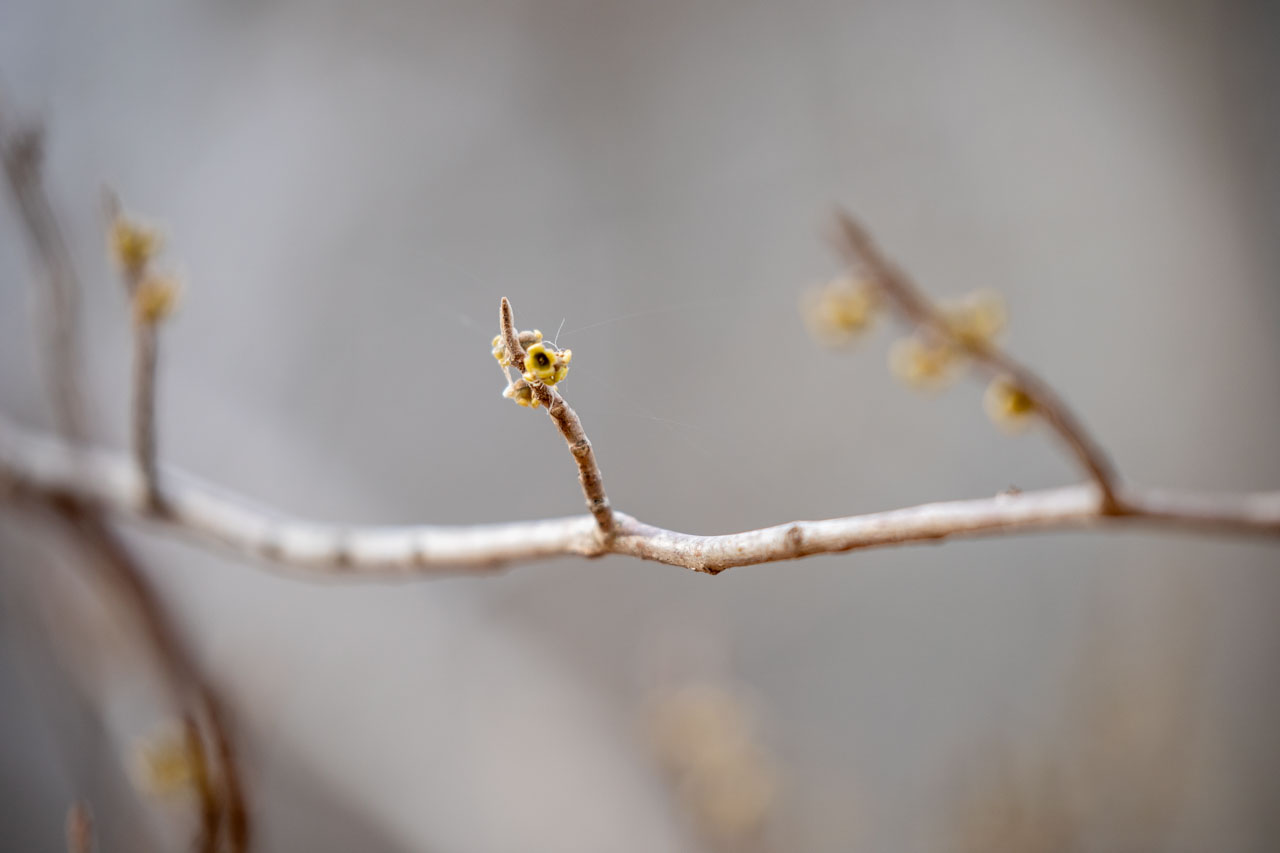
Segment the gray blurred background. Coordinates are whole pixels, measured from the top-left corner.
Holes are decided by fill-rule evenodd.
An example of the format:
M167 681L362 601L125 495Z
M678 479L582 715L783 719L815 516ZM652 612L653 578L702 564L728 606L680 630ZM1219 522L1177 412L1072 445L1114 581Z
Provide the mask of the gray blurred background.
M1221 490L1280 487L1280 241L1280 15L1270 2L828 2L216 2L0 0L0 79L6 106L48 126L48 181L86 282L86 352L99 440L125 446L129 318L103 249L100 188L109 182L129 208L162 223L187 287L180 313L163 333L161 449L168 462L290 512L325 519L387 523L500 521L580 512L571 458L544 415L511 406L488 351L501 295L511 297L520 326L555 331L576 356L564 389L593 439L614 505L655 524L712 533L1074 481L1078 475L1045 434L1009 439L986 422L975 381L930 398L898 386L884 367L890 329L843 353L811 342L796 309L802 289L839 271L822 238L835 204L854 210L927 289L942 297L991 286L1010 304L1009 348L1057 385L1134 481ZM261 850L599 851L1009 849L1270 851L1280 830L1279 551L1274 544L1137 532L1051 535L869 552L735 570L716 579L627 559L554 561L484 578L367 586L299 582L130 528L153 573L235 706ZM78 795L94 802L104 849L187 849L185 806L134 796L120 766L167 712L122 626L39 527L8 510L0 518L0 849L60 851L63 813ZM716 835L653 752L648 718L666 688L715 684L741 699L774 785L758 835ZM0 209L0 408L28 426L49 426L27 298L33 263L10 204Z

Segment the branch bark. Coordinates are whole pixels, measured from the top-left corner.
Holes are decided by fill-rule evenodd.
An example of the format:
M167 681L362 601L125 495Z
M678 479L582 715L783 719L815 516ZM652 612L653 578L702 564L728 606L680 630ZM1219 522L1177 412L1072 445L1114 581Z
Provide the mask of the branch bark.
M329 524L287 518L173 470L165 470L166 502L162 511L149 506L138 472L127 457L86 450L22 431L0 420L0 496L36 503L72 498L117 516L149 522L164 532L250 558L300 571L311 578L358 577L410 578L454 572L470 572L561 556L625 555L714 574L729 568L867 548L931 542L958 536L996 536L1047 530L1134 525L1180 528L1196 533L1241 534L1280 538L1280 492L1227 495L1126 488L1121 497L1127 510L1121 516L1104 511L1094 484L939 503L818 521L799 521L733 534L704 536L657 528L615 511L615 536L604 541L592 516L484 525L388 527Z

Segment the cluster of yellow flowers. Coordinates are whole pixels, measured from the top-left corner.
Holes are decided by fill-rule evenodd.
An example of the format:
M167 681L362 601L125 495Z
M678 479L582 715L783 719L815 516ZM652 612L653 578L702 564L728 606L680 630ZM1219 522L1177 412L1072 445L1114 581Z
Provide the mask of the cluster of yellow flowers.
M652 710L652 736L658 758L673 777L682 799L708 833L723 840L741 842L759 831L770 814L776 798L776 780L757 739L746 702L721 685L690 684L662 695Z
M173 274L157 272L152 267L152 262L162 249L164 240L159 230L117 213L113 218L109 233L110 252L126 277L132 301L135 322L142 325L155 325L167 318L176 307L181 289L180 281Z
M994 290L982 289L959 300L939 303L938 309L943 319L943 328L921 328L909 337L896 341L889 351L890 371L908 386L922 390L935 391L945 387L964 371L974 354L993 347L1008 322L1003 298ZM870 328L876 316L884 306L885 295L874 282L845 276L807 292L802 303L802 313L811 331L820 342L833 345L846 345ZM985 408L994 421L1006 428L1015 429L1026 425L1037 410L1035 400L1009 377L999 377L990 384L985 399Z
M512 381L509 370L513 363L500 334L492 339L492 354L508 377L508 384L502 396L515 400L520 406L536 408L541 404L533 390L536 385L553 386L564 380L567 375L572 357L572 350L558 350L555 345L544 342L542 333L538 330L519 332L518 337L521 345L526 348L525 370L521 377Z

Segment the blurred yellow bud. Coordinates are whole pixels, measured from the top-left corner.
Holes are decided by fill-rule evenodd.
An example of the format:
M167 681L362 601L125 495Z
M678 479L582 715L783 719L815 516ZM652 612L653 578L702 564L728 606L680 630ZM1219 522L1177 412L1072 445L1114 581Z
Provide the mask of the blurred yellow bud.
M657 756L674 778L682 799L706 830L717 837L728 840L739 839L757 831L768 818L776 797L776 780L756 736L750 709L742 698L719 684L690 684L663 695L653 708L652 733Z
M724 763L726 756L746 748L751 741L751 722L743 702L731 692L717 685L707 684L692 684L662 696L654 708L652 718L652 734L657 752L664 764L674 768L708 767Z
M760 757L752 753L743 753L732 767L726 767L717 776L694 775L686 779L683 792L703 824L713 835L726 840L740 839L757 833L770 816L776 796L776 783L773 774Z
M1031 422L1038 409L1036 402L1031 396L1008 377L998 377L990 383L984 395L983 403L988 416L999 426L1009 431L1016 431L1026 428Z
M802 315L813 336L823 343L834 346L845 345L870 327L882 303L882 298L878 288L872 281L843 277L807 291L802 300Z
M1007 313L1003 297L996 291L989 289L981 289L956 302L942 304L941 308L950 329L960 344L969 347L983 347L991 345L1005 328L1007 321Z
M948 342L921 339L918 335L896 341L892 346L889 353L890 370L895 377L911 387L923 390L937 390L949 384L954 378L964 360L961 352Z
M138 283L132 296L135 322L145 325L155 325L168 317L176 307L181 290L181 284L174 275L148 273Z
M117 216L112 220L109 237L111 254L118 265L125 271L132 274L140 273L160 251L163 245L163 237L159 230L122 216Z
M199 759L187 737L180 733L167 733L142 742L138 745L134 762L134 782L144 793L158 797L166 797L191 789L195 784L200 774Z

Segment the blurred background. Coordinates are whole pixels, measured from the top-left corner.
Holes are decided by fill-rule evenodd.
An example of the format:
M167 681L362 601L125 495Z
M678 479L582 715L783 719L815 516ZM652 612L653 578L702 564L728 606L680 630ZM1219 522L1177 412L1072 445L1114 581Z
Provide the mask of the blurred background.
M164 330L160 383L161 453L172 464L289 512L333 521L470 523L573 514L583 508L570 457L543 414L511 406L489 352L500 295L512 298L519 326L554 332L576 355L564 390L593 439L614 505L656 525L713 533L1075 481L1079 475L1043 432L1010 439L988 424L975 381L929 397L901 387L886 370L889 324L848 352L821 348L806 333L796 305L805 287L840 271L823 238L834 205L848 206L926 289L943 298L990 286L1007 297L1010 349L1056 385L1134 481L1227 491L1280 487L1280 62L1280 8L1264 1L718 2L213 2L6 0L0 4L0 78L6 111L47 126L47 180L85 281L85 348L98 441L126 446L129 316L103 246L102 185L168 232L167 256L188 282L179 314ZM1279 552L1274 544L1140 532L1042 535L850 554L735 570L717 578L620 558L545 562L490 577L363 585L286 578L130 526L127 532L232 704L260 850L480 851L957 850L1272 850L1280 833ZM103 850L188 849L193 803L134 791L130 751L173 718L132 627L77 567L75 554L28 517L0 512L0 848L60 851L65 809L78 796L92 802ZM31 428L50 426L28 301L33 262L11 203L0 208L0 409Z

